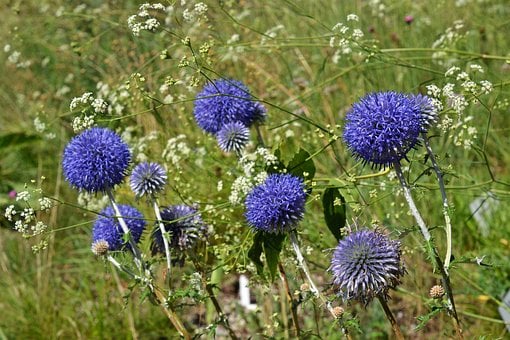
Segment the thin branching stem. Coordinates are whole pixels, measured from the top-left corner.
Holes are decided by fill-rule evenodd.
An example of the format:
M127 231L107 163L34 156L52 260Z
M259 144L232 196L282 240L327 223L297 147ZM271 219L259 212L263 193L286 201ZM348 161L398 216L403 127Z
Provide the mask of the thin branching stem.
M310 289L313 294L322 301L332 316L336 318L336 316L331 305L320 292L316 286L311 276L306 262L303 256L298 243L297 237L297 233L295 230L290 232L290 240L298 261L299 267L303 272L310 286Z
M447 243L445 259L444 264L444 270L448 273L452 251L452 230L451 219L449 215L449 204L448 199L446 193L443 175L436 160L428 139L426 135L427 134L423 134L423 138L425 146L437 177L438 183L440 190L442 198L443 209L442 209L445 222L446 233Z
M291 315L292 319L295 329L295 334L297 338L300 338L300 330L298 318L297 313L297 309L293 298L290 289L287 276L283 266L280 261L278 264L278 268L280 273L280 277L282 281L287 297L287 299L291 309Z
M162 308L164 313L182 337L187 340L192 339L189 333L180 319L167 302L162 293L146 278L140 276L132 272L127 268L123 266L111 255L107 255L106 259L118 270L125 273L137 281L144 282L151 292L155 299Z
M167 269L166 278L167 283L170 284L171 280L170 281L171 275L171 252L168 240L168 235L163 222L160 211L158 201L154 198L152 199L153 207L154 211L158 222L164 246L167 265Z
M311 292L315 295L314 296L320 299L334 319L337 319L338 317L333 308L331 304L323 295L317 288L311 276L306 262L303 256L298 243L296 230L294 230L289 233L289 237L293 248L297 258L300 269L302 270L309 284ZM351 339L350 335L347 329L342 326L342 331L347 339Z
M455 304L449 276L445 269L436 247L433 241L430 233L422 217L413 200L409 186L404 176L399 162L395 162L394 165L395 171L403 189L404 195L410 209L410 210L419 226L421 232L431 252L431 255L437 266L441 274L443 280L443 284L447 293L449 304L449 311L453 317L454 325L458 339L463 339L462 331L460 327L458 316L456 310Z
M141 253L136 244L132 238L128 227L116 203L111 189L108 189L106 192L109 198L117 219L124 233L124 234L128 236L128 242L130 246L134 256L134 260L139 270L143 271L145 270L142 258Z
M382 306L384 311L387 318L390 322L392 328L395 335L395 338L399 340L404 340L404 337L389 307L385 298L380 296L378 296L378 298Z

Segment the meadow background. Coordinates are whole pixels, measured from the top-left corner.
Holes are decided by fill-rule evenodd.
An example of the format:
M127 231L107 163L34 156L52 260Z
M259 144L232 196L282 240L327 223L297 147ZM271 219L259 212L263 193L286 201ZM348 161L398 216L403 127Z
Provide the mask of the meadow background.
M379 172L354 160L340 139L344 116L354 102L368 92L392 90L427 94L427 85L454 83L456 92L465 94L470 104L458 115L444 97L439 126L431 131L431 143L444 172L452 214L454 267L450 275L465 338L495 339L509 336L497 310L506 291L510 288L510 168L510 127L508 123L510 72L510 6L503 0L411 1L368 0L364 1L205 1L207 12L194 12L196 1L162 2L166 6L174 5L173 13L154 13L162 25L153 32L141 31L137 37L127 25L128 17L137 13L140 1L5 1L0 6L0 204L3 210L16 202L8 193L29 188L42 188L45 194L62 202L40 216L51 228L44 235L25 240L3 216L0 234L0 339L107 339L111 338L168 339L178 337L163 313L135 291L129 297L129 281L90 253L90 232L96 209L86 210L76 191L63 181L60 162L63 149L74 133L71 124L79 112L70 112L69 103L87 91L109 102L112 111L95 118L97 124L119 130L134 152L136 161L148 160L162 162L169 170L169 187L160 199L167 204L197 201L213 231L200 251L208 275L220 275L218 299L229 314L232 326L242 338L292 338L285 293L277 279L274 284L257 276L247 254L253 236L244 220L242 206L226 205L234 179L241 173L235 156L220 152L215 139L197 128L192 115L194 96L208 80L222 77L242 80L268 109L268 118L261 131L266 143L287 161L302 147L312 154L316 169L314 188L299 232L314 278L329 297L334 296L327 270L336 241L324 224L320 195L325 187L338 187L346 200L347 222L362 225L381 224L402 241L408 273L397 290L391 293L390 305L405 335L417 339L450 337L452 332L451 320L444 314L436 315L418 331L419 317L429 314L435 305L428 295L429 289L440 281L425 258L419 234L413 231L414 221L398 191L398 182L390 172L376 177L365 176ZM444 242L440 192L426 160L424 147L410 153L408 179L413 185L413 192L444 256ZM183 302L179 310L186 324L206 338L211 336L211 306L193 296L189 283L197 269L187 262L173 278ZM342 338L328 314L309 299L304 299L298 310L305 337L331 339ZM356 304L345 308L358 319L362 333L352 332L355 338L391 339L391 330L378 303L364 308ZM239 272L249 273L257 311L248 311L237 304L236 281ZM493 84L491 93L469 93L461 85L462 79L444 73L454 65L475 81L488 80ZM282 255L292 291L299 291L303 280L295 265L290 246L286 243ZM117 189L118 199L149 211L143 202L135 201L126 184ZM484 215L486 227L478 223L469 204L478 199L474 206L491 207ZM31 247L46 239L48 245L35 255ZM351 29L345 34L334 28L339 21ZM363 32L362 38L350 35L355 28ZM359 21L347 20L348 14L357 14ZM450 117L454 123L445 127L444 117ZM337 45L342 37L348 40L343 46Z

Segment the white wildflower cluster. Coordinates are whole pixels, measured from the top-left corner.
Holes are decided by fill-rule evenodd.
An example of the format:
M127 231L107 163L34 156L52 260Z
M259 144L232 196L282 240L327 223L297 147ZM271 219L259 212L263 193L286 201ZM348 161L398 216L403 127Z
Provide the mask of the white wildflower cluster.
M381 18L385 17L386 13L386 6L383 2L382 0L368 0L366 3L367 6L369 6L372 15Z
M53 205L52 201L47 197L42 196L37 199L39 208L35 208L32 204L35 199L33 196L42 194L42 190L38 189L26 190L17 193L16 198L17 203L9 205L5 210L4 217L13 224L13 229L22 234L23 237L30 238L39 235L44 234L48 227L45 223L38 218L39 213L49 211ZM38 246L41 246L44 241L43 239Z
M107 113L109 104L104 100L100 98L95 98L92 92L86 92L79 97L75 97L71 100L70 107L70 111L78 111L80 114L73 119L72 125L74 132L78 132L87 129L91 127L95 124L95 119L98 114L103 114Z
M465 149L469 149L473 146L474 141L477 137L477 128L468 123L475 117L471 116L468 116L454 126L452 127L457 131L453 136L453 141L456 146L461 146Z
M39 115L38 115L34 118L33 123L34 127L37 132L43 135L43 137L49 140L54 139L56 138L56 134L54 132L48 131L47 124L43 121Z
M239 59L239 55L241 55L245 51L245 47L240 44L238 44L240 40L240 35L236 33L237 34L234 34L227 40L226 45L227 50L222 53L221 61L225 61L230 60L235 62Z
M239 160L239 166L243 173L235 179L230 191L229 200L232 205L240 204L253 187L264 182L268 175L265 169L276 164L278 160L267 148L259 148L251 153L244 154Z
M9 55L7 58L7 62L14 65L18 68L27 68L31 66L32 62L31 60L22 60L21 56L21 52L20 52L16 50L12 50L12 46L9 44L5 44L3 50L5 53L9 53Z
M131 150L135 160L139 162L145 162L149 160L149 156L146 153L148 149L150 142L156 140L158 136L157 131L152 131L137 139L132 145Z
M465 116L465 112L469 105L477 102L481 95L485 95L491 93L493 89L492 83L487 80L477 80L477 76L485 73L484 69L481 65L475 64L469 64L464 71L461 67L455 65L448 68L445 72L445 78L449 81L441 87L431 84L427 86L427 93L432 99L437 109L441 110L445 107L454 111L457 117L453 117L448 114L449 109L443 114L437 126L440 128L443 134L447 134L453 140L454 145L463 147L467 149L471 148L477 136L477 130L472 121L472 116Z
M184 22L191 23L202 21L207 21L208 19L206 15L208 10L208 6L204 3L200 2L195 4L192 8L188 9L188 8L184 10L182 14Z
M78 205L86 209L94 211L100 211L104 209L109 203L109 199L107 195L96 195L83 191L78 194L77 201Z
M129 28L134 36L139 36L141 31L146 30L144 31L155 32L160 25L159 20L155 17L155 13L160 12L164 13L167 11L167 7L166 7L160 3L153 4L145 3L139 7L138 13L129 17L127 21Z
M364 37L364 33L361 29L349 26L343 22L339 22L333 26L332 30L334 34L330 39L329 44L331 48L336 48L335 53L332 60L335 64L338 63L342 55L349 55L353 53L353 49L360 51L359 46L359 41ZM355 14L349 14L346 21L353 24L359 22L359 17Z
M124 83L112 89L109 84L99 81L96 86L97 92L97 96L96 100L100 100L104 103L108 103L104 112L111 115L122 115L128 105L128 101L131 97L126 84Z
M176 137L172 138L168 140L165 148L162 154L163 159L172 164L176 168L180 170L181 166L180 162L184 159L188 159L191 153L191 148L189 147L184 134L181 134Z
M268 41L276 38L278 34L278 32L282 31L285 29L284 25L280 24L278 25L273 27L266 31L262 36L260 44L263 45L267 43Z
M432 45L433 48L443 48L450 47L454 44L464 36L461 32L464 26L463 20L455 20L452 27L448 27L445 31Z
M42 197L38 199L39 207L40 211L44 211L47 212L52 208L53 204L53 203L50 198L46 197Z

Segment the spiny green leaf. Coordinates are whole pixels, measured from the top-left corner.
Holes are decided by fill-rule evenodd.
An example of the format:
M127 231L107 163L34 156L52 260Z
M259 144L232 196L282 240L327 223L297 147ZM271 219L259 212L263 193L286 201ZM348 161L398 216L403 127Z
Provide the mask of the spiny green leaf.
M341 229L345 227L346 221L346 209L345 200L337 188L327 188L324 192L322 199L323 208L325 221L329 229L338 241L342 238L341 233Z

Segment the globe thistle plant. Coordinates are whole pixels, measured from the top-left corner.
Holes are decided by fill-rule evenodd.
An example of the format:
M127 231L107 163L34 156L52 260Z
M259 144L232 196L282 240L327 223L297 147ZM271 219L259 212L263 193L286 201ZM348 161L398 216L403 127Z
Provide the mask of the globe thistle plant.
M388 290L397 286L405 272L405 268L401 259L400 242L389 238L385 235L377 231L364 229L352 233L340 241L334 252L330 268L334 277L334 283L339 286L342 296L346 300L357 300L367 305L375 297L386 299Z
M104 192L108 191L116 185L122 182L131 159L131 155L127 144L114 132L106 128L95 127L87 130L76 136L69 142L64 151L63 158L63 172L66 179L72 186L80 190L84 190L88 192Z
M117 219L114 209L111 207L107 207L101 211L93 226L92 235L92 249L97 249L101 247L103 254L105 242L108 246L108 251L122 250L126 243L124 237L124 233ZM134 207L127 205L118 205L119 210L129 230L131 238L135 244L140 240L143 231L144 231L146 224L142 214Z
M143 162L139 164L133 169L130 180L130 187L137 197L148 196L153 198L155 194L163 189L166 183L167 178L166 171L160 164L156 163Z
M364 163L370 163L374 166L384 167L391 166L405 158L408 152L419 144L420 133L425 132L435 120L435 113L432 103L426 96L418 95L409 95L390 91L368 94L353 105L346 117L346 123L343 137L348 147L356 158L362 159Z
M223 151L228 152L234 152L238 153L245 147L249 140L249 130L243 123L239 122L231 122L233 123L228 123L221 128L216 136L218 141L219 146Z
M197 240L206 236L208 227L207 226L202 219L197 209L187 205L171 205L161 211L161 216L165 229L169 235L169 244L171 248L181 251L192 248L196 243ZM165 249L164 250L163 234L158 226L153 233L153 251L164 253Z
M219 79L207 84L195 99L194 114L195 119L200 128L209 133L216 135L226 124L234 122L240 122L249 128L254 122L263 120L265 117L265 108L259 103L254 101L252 96L249 90L242 82L229 79Z
M248 195L245 201L245 205L246 209L245 216L249 224L255 229L270 233L280 233L293 230L299 221L303 218L306 196L304 184L302 179L289 174L270 174L263 183L255 187Z

